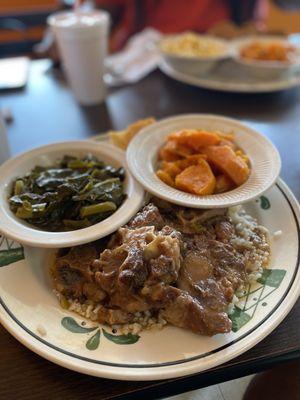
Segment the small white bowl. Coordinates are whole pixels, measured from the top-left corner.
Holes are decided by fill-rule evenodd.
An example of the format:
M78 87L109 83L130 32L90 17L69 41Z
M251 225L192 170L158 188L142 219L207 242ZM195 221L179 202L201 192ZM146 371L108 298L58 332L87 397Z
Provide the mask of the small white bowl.
M52 144L34 149L30 151L23 153L5 162L0 168L0 231L6 236L18 242L32 247L59 248L78 245L99 239L111 233L127 222L136 213L143 203L144 196L144 192L142 188L134 179L129 172L127 166L124 152L109 144L105 143L97 143L89 141L72 141ZM37 228L16 217L9 207L8 199L10 194L12 181L17 177L23 176L29 171L37 165L47 166L66 155L71 155L81 157L90 154L95 156L100 160L115 167L124 167L126 172L124 184L124 190L127 196L122 205L110 216L104 220L89 227L72 231L60 232L51 232Z
M159 42L158 46L162 56L167 63L177 70L186 73L196 75L203 75L210 71L217 63L229 57L231 53L230 52L230 48L227 41L222 39L217 38L209 35L196 35L201 40L205 40L210 41L219 45L223 48L223 51L218 54L214 55L200 56L193 55L175 54L167 52L163 48L164 44L167 40L179 38L181 36L185 33L177 35L170 35L165 37Z
M267 80L277 79L283 76L288 74L295 68L300 65L300 58L297 50L293 58L290 62L278 61L269 61L249 59L241 56L240 52L245 46L249 45L254 42L267 43L277 43L285 45L289 45L293 44L286 39L276 36L271 36L250 36L245 38L239 39L232 41L233 57L236 63L241 66L246 73L256 78Z
M190 114L167 118L145 128L133 138L127 150L127 162L131 172L147 191L172 203L193 208L216 208L227 207L244 203L258 197L274 184L279 175L281 164L279 153L271 142L258 132L233 119L213 115L197 114ZM220 194L200 196L184 192L171 187L160 180L156 175L158 156L158 151L165 141L167 135L172 132L184 129L195 129L195 128L220 131L226 133L235 133L235 143L249 156L251 166L249 178L244 184L233 190Z

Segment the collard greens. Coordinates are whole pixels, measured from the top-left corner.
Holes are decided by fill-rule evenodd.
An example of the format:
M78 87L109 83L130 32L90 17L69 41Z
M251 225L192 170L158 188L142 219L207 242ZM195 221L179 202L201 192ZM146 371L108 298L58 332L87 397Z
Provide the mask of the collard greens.
M123 183L125 172L123 168L117 169L104 163L89 155L81 159L66 155L54 165L47 167L37 166L23 177L17 178L13 183L12 192L9 200L10 208L18 217L39 228L51 231L64 231L86 227L96 223L108 217L121 205L125 197Z

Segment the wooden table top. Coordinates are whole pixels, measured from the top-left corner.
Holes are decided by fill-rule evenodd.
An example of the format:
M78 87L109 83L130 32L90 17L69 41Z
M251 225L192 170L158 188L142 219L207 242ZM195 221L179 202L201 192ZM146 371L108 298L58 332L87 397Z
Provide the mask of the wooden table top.
M74 101L69 89L56 73L49 69L49 62L45 60L32 62L28 85L24 90L2 93L0 97L0 108L10 108L15 119L8 129L12 154L55 141L83 139L111 128L120 129L136 119L152 116L158 118L185 113L213 113L236 118L260 131L274 142L281 154L283 166L281 176L299 199L300 193L300 88L278 93L254 95L230 94L209 91L187 86L176 82L156 71L136 85L115 89L110 93L104 105L91 107L81 107ZM0 326L0 398L8 400L34 400L52 398L57 400L82 399L140 399L145 396L149 399L158 399L257 372L281 362L300 358L300 302L299 300L285 320L264 340L241 356L211 370L188 377L149 382L128 382L109 380L91 377L64 369L41 358L24 347Z

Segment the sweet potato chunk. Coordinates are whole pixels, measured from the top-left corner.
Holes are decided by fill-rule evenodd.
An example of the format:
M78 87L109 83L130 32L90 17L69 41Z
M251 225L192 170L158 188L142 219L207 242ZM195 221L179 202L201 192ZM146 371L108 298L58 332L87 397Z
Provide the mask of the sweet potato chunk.
M188 129L172 133L168 137L168 141L172 141L176 142L181 145L185 145L198 152L200 148L205 146L216 145L221 141L220 137L217 133L213 132L209 132L204 130L194 129Z
M240 157L245 161L248 166L249 164L249 157L240 149L238 150L236 150L235 153L238 157Z
M157 170L156 174L158 177L160 179L165 183L170 186L175 187L175 182L169 174L163 170Z
M213 193L215 188L216 181L214 176L208 163L203 159L199 159L198 164L187 167L183 172L176 176L175 180L175 184L178 189L191 193L199 195L208 195Z
M222 174L217 176L216 175L216 180L215 193L223 193L228 191L234 188L235 186L234 182L226 175Z
M162 164L161 169L167 173L171 176L171 178L175 179L176 175L177 175L183 170L176 164L181 160L173 162L169 162L163 161Z
M225 138L222 138L219 144L221 146L222 146L226 145L230 147L234 150L236 150L236 146L234 142Z
M235 138L235 137L234 133L226 133L218 131L217 134L219 135L221 139L225 139L226 140L231 141L233 142Z
M173 153L182 157L186 157L191 155L192 153L193 155L193 150L189 147L183 144L180 144L175 141L170 141L170 148L172 145L172 151L175 152Z
M245 161L241 157L237 156L233 150L228 146L209 146L201 150L208 156L208 161L216 165L222 172L230 177L234 181L236 185L240 185L244 183L248 179L249 175L249 169Z
M199 159L202 159L207 160L207 155L205 154L200 153L198 154L194 154L186 157L186 159L192 162L198 162Z
M179 159L183 157L186 157L192 154L193 154L193 150L189 147L183 144L180 144L174 141L167 141L163 147L161 149L159 154L161 159L167 161L174 161Z
M165 161L170 162L175 161L181 159L181 156L177 155L179 154L174 153L174 146L171 141L167 141L164 146L160 149L159 154L159 159Z
M175 165L182 171L186 168L193 165L197 165L198 164L200 159L206 159L207 157L206 155L199 154L195 155L189 156L185 158L174 162Z

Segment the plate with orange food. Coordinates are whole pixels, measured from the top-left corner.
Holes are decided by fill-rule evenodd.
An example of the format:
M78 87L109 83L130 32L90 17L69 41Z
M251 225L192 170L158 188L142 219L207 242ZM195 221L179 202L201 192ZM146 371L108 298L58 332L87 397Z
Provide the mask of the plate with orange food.
M213 115L192 114L167 118L142 130L130 143L127 152L127 160L129 168L134 176L144 187L149 192L163 199L186 207L203 208L231 206L244 203L256 198L273 185L279 174L281 165L279 153L270 141L264 136L245 125L235 120Z

